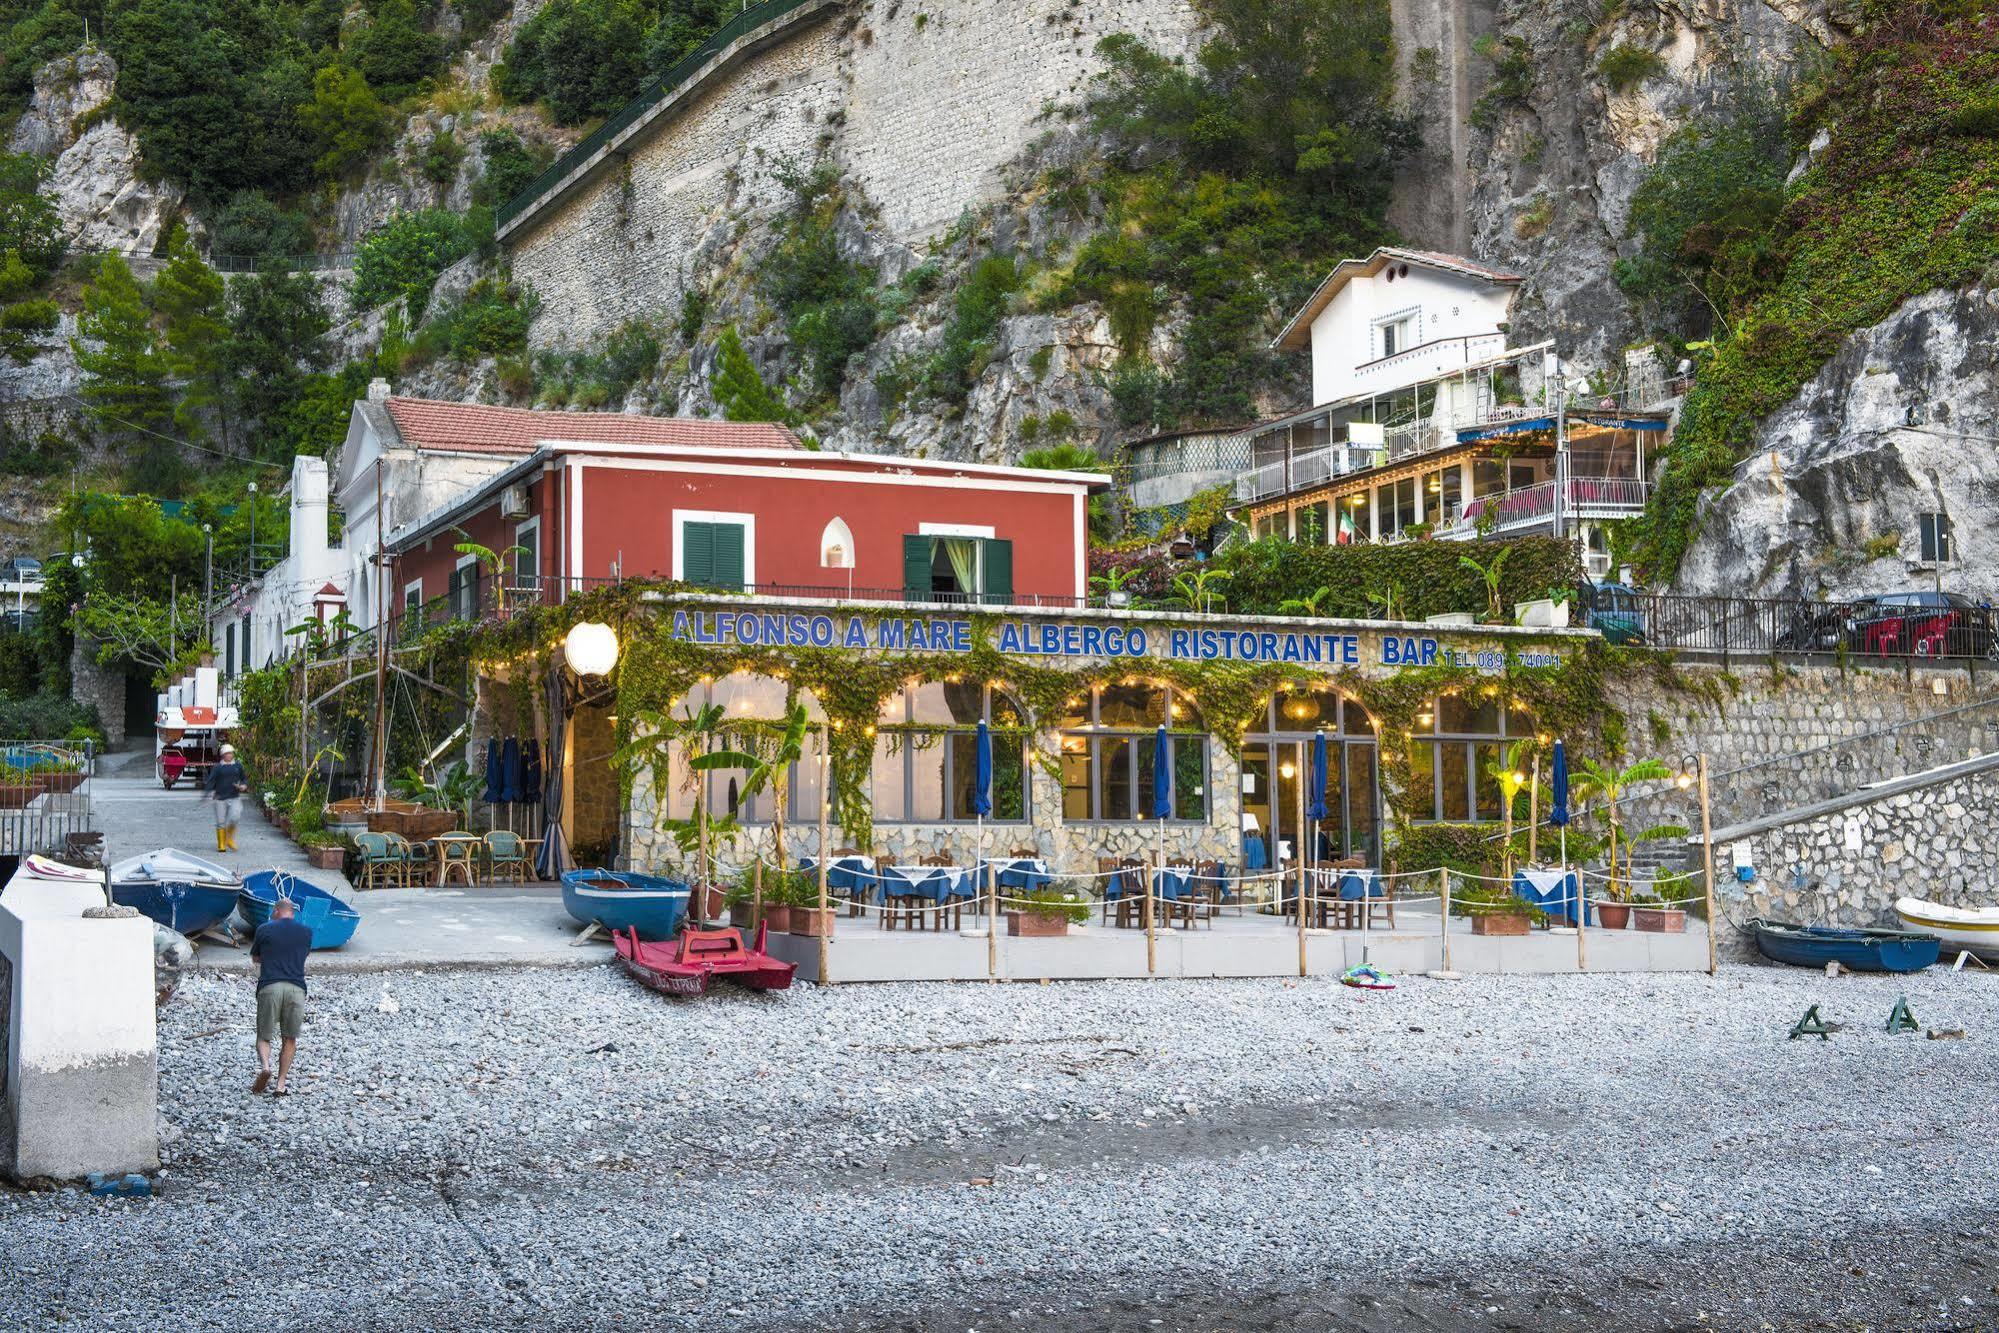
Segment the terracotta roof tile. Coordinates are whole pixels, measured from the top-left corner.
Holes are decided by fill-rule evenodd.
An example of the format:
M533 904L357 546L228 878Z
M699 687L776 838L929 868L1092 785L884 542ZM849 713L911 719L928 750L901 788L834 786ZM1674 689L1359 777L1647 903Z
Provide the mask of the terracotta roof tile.
M414 447L514 455L525 454L546 441L726 448L799 448L795 435L781 425L633 415L621 413L536 410L390 396L385 405L403 439Z

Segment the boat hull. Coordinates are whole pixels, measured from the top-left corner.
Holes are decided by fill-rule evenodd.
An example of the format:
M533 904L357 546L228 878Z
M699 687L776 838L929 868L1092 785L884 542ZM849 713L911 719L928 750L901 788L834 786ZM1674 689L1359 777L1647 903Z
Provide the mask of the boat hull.
M237 906L238 888L233 885L207 885L178 881L156 881L146 880L111 884L111 896L114 903L134 908L157 923L190 937L215 928L230 916Z
M283 872L265 871L248 875L235 903L238 913L253 931L270 920L275 902L281 893L298 905L298 918L311 929L311 948L316 951L342 947L352 939L360 922L360 912L325 889Z
M1934 937L1953 954L1965 950L1986 960L1999 960L1999 909L1972 909L1956 908L1915 898L1905 897L1897 900L1895 907L1897 917L1909 931Z
M1751 922L1760 952L1772 960L1790 965L1821 969L1833 961L1852 971L1907 973L1921 970L1937 962L1941 944L1933 937L1907 932L1831 927L1813 927L1757 920Z
M568 871L562 876L564 906L573 919L584 925L598 925L613 933L636 931L642 940L670 941L679 929L687 910L691 891L685 883L656 876L593 869Z
M613 937L619 963L633 979L661 993L687 996L704 994L718 977L755 990L781 990L790 988L796 966L770 957L765 951L766 931L760 926L755 949L745 947L739 932L733 928L685 932L674 942L648 942L629 932Z

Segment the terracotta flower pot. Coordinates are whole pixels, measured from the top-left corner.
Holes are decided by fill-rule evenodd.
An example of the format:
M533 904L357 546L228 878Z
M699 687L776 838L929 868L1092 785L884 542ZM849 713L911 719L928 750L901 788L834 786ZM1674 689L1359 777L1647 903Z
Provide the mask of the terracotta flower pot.
M830 937L834 932L834 912L830 907L823 913L816 907L801 907L793 906L790 911L789 933L795 936L817 937L820 932L820 917L825 917L825 933Z
M763 909L764 922L771 933L788 933L791 927L792 909L787 905L775 905L766 903Z
M1595 903L1597 924L1604 929L1621 930L1627 928L1632 912L1631 905L1618 903Z
M753 925L752 903L746 902L741 902L730 906L728 914L729 925L739 929L747 929Z
M1483 936L1525 936L1529 933L1531 925L1528 917L1520 913L1480 912L1472 915L1472 934Z
M1008 936L1032 938L1065 936L1068 931L1068 918L1063 913L1028 911L1010 911L1005 913Z
M704 920L720 920L728 910L725 901L725 889L712 885L707 888L706 910Z
M53 793L67 793L75 791L84 782L84 774L76 771L49 772L41 775L46 790Z
M24 777L0 783L0 809L24 809L39 793L39 787L30 779Z
M1686 914L1685 909L1641 906L1633 909L1634 928L1640 931L1660 933L1682 933L1685 928Z
M316 846L307 849L308 862L316 869L339 870L344 867L345 849L338 846Z

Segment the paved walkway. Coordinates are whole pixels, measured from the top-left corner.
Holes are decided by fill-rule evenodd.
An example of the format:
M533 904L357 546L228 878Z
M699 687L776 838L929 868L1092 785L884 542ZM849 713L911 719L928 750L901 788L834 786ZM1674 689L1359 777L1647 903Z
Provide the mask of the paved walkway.
M213 813L209 803L184 785L169 792L152 775L149 756L112 755L90 784L96 825L104 831L109 863L162 847L178 847L246 874L276 868L328 889L360 910L363 919L354 939L340 950L316 952L309 965L314 972L350 972L462 966L569 966L601 964L612 952L602 940L571 948L577 927L564 910L558 885L392 889L356 892L341 873L309 866L302 850L246 804L235 855L215 852ZM222 972L245 972L252 967L245 950L205 941L199 945L195 967Z

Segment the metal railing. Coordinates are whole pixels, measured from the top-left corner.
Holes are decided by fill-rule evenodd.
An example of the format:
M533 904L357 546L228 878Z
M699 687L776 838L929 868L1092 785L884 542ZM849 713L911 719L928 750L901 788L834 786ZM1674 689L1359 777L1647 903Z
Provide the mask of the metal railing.
M1248 466L1251 458L1247 434L1200 436L1182 440L1127 446L1128 468L1125 481L1134 483L1183 474L1216 471L1240 472Z
M823 0L767 0L744 10L712 33L704 42L664 73L645 85L637 95L538 176L496 212L496 225L503 230L613 139L678 90L711 61L746 34L804 6L820 4Z
M94 771L94 746L55 741L22 739L0 741L0 854L18 855L60 851L67 834L86 831L91 827L91 804L87 784Z
M1832 654L1860 663L1914 663L1926 660L1980 660L1999 663L1999 636L1992 607L1978 604L1930 605L1889 602L1877 597L1848 600L1766 599L1634 592L1622 589L1584 588L1576 613L1577 621L1602 629L1608 638L1658 647L1723 655Z
M1438 522L1436 535L1455 535L1488 524L1496 532L1553 519L1558 485L1552 480L1467 502L1460 510L1448 511ZM1564 512L1573 518L1596 518L1635 515L1644 509L1649 485L1633 477L1570 477Z

